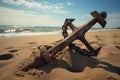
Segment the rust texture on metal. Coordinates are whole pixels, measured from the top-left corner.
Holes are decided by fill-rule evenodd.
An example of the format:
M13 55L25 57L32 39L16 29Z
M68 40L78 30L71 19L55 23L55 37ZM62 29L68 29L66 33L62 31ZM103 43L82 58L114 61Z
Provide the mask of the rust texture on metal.
M106 23L105 18L107 17L107 13L103 11L99 13L97 11L93 11L94 12L91 12L92 17L93 15L93 19L92 19L85 24L79 27L74 26L72 23L75 19L67 18L65 21L63 26L62 27L62 31L63 29L62 35L64 36L64 40L63 40L58 44L41 53L43 58L44 58L45 62L48 63L52 61L52 56L56 54L60 51L63 50L66 46L70 46L68 47L72 46L72 42L77 39L81 41L86 47L90 52L90 54L87 54L93 56L97 54L97 50L94 50L94 49L88 42L85 38L84 36L87 31L94 25L98 22L103 28L105 27ZM72 29L72 33L68 36L67 28L68 26Z

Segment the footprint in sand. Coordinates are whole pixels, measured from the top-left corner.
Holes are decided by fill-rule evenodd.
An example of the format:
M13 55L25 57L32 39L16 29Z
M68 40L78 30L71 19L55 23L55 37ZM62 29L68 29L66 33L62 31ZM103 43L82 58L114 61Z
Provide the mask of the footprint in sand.
M91 41L88 43L93 44L97 44L99 42L97 41Z
M38 44L35 42L30 42L27 44Z
M37 42L30 42L28 43L30 48L32 46L37 46Z
M103 40L105 38L103 34L102 36L95 35L95 38L98 40Z
M1 55L0 56L0 60L8 60L12 58L14 56L11 54L3 54Z
M114 46L119 49L120 49L120 46Z
M16 49L12 49L14 50L10 50L9 52L18 52L18 50Z
M120 38L120 35L118 34L114 34L110 37L113 38Z
M15 47L9 46L11 47L7 47L6 49L13 49Z

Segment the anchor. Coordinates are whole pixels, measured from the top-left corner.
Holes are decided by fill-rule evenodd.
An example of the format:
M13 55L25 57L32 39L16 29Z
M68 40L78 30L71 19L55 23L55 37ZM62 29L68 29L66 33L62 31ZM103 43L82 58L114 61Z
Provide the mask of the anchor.
M64 36L64 40L62 41L58 44L50 48L49 49L42 52L41 53L42 56L46 63L51 63L53 60L52 56L58 53L58 52L62 50L67 46L72 47L70 46L75 46L71 43L74 41L78 39L79 40L87 47L90 52L88 55L92 56L96 56L98 53L98 49L101 49L99 48L95 50L94 49L88 42L85 38L84 36L87 31L94 25L98 22L103 28L105 27L106 23L105 18L107 17L107 13L103 11L99 13L97 11L93 11L94 12L91 12L92 17L93 15L93 19L90 20L90 21L83 25L79 27L74 26L72 23L75 19L67 18L65 21L63 26L62 27L62 31L63 29L62 35ZM67 27L68 26L72 29L72 33L68 36ZM41 50L41 47L38 48Z
M106 21L104 20L107 16L107 13L103 11L99 13L97 11L93 11L94 12L91 12L92 17L93 15L93 19L90 20L90 21L83 25L79 27L74 26L72 23L75 19L67 18L65 21L63 27L62 25L62 30L63 30L62 34L64 37L64 39L59 43L54 46L45 45L43 46L38 46L38 50L37 51L33 51L31 56L28 59L21 63L21 66L20 64L19 68L21 71L25 71L25 72L32 68L36 68L47 63L52 63L54 61L55 57L55 55L60 54L58 53L64 49L64 48L68 46L70 48L74 49L74 50L84 54L84 53L89 56L91 57L92 56L97 56L98 52L99 52L100 48L99 48L95 50L94 49L88 42L85 38L84 36L87 31L95 24L98 22L103 28L105 27L106 23ZM74 45L72 42L76 40L77 40L77 39L81 41L83 43L84 43L87 48L88 48L89 52L87 50L87 52ZM68 36L67 28L68 26L72 29L72 33ZM19 73L18 74L19 76Z

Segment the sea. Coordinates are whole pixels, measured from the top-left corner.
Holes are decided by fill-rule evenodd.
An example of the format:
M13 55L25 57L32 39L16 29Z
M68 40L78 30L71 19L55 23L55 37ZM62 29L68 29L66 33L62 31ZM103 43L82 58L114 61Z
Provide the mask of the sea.
M56 34L62 34L62 28L59 26L28 26L14 25L0 25L0 38L3 37L15 37L24 36L39 35ZM89 30L92 31L97 31L102 30L106 30L108 29L97 28L93 28ZM68 31L70 32L71 31L68 27Z

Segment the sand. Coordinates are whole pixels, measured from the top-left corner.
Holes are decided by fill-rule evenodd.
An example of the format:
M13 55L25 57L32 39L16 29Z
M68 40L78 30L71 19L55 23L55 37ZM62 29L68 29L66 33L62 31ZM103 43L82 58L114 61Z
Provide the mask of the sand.
M21 68L22 67L23 67L34 59L33 53L39 53L39 51L37 48L38 46L43 45L48 45L53 46L59 43L63 38L60 34L43 35L35 36L14 37L10 38L0 38L0 80L120 80L120 34L120 30L107 30L105 31L86 32L88 33L85 36L89 43L96 49L100 47L102 47L97 56L93 57L89 57L81 55L79 52L76 52L68 48L69 47L66 48L58 54L58 59L60 59L56 61L52 64L47 64L37 67L30 68L26 71L22 71ZM74 43L75 45L80 47L84 49L86 49L86 47L80 41L76 40Z

